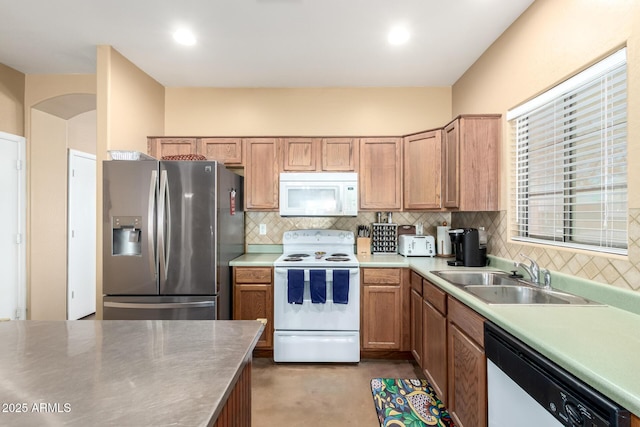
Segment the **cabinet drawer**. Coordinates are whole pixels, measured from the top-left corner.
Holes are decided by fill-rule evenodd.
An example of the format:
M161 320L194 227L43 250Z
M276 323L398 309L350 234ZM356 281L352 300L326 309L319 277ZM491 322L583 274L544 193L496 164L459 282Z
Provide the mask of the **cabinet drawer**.
M401 269L397 268L364 268L362 270L363 284L389 285L399 285L401 282Z
M269 267L254 267L244 268L236 267L234 272L235 276L235 283L271 283L272 281L271 273L272 269Z
M446 316L447 312L447 294L442 290L436 286L426 280L423 280L423 299L429 302L433 306L442 314Z
M416 291L419 295L423 294L422 276L413 271L411 271L410 276L410 285L412 290Z
M453 298L449 297L448 300L448 315L449 321L455 324L471 338L483 348L484 348L484 331L483 326L484 322L484 318L463 304Z

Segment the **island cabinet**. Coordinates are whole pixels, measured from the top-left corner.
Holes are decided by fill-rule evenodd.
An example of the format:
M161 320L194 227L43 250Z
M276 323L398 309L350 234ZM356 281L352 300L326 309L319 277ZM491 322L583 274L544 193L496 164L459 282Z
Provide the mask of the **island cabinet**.
M447 366L448 362L447 355L447 294L439 288L423 278L422 283L423 292L422 297L422 318L423 322L422 329L422 342L423 354L421 366L425 375L433 387L437 394L446 406L448 389Z
M282 138L282 171L287 172L293 171L308 172L324 171L335 172L351 172L356 171L357 161L357 144L358 140L353 138Z
M403 146L404 168L404 210L441 210L441 190L442 136L442 129L405 136Z
M359 171L359 197L361 210L390 211L400 211L402 207L402 138L397 138L360 138L359 157L360 164Z
M270 267L233 267L233 320L247 320L266 319L267 323L263 332L256 345L256 349L272 350L273 346L273 269Z
M361 275L361 346L362 350L384 350L389 354L402 351L408 354L410 333L409 314L408 310L403 310L404 303L409 297L408 275L410 270L399 268L361 268Z
M449 295L448 300L448 331L447 335L448 349L448 395L446 403L447 408L455 424L460 427L487 427L487 394L486 361L484 350L484 333L483 328L484 318Z
M411 352L418 365L422 367L423 363L423 307L422 296L423 290L422 277L418 274L412 271L411 270L410 277L410 323L410 345Z
M237 166L242 166L242 142L241 138L229 138L217 137L207 138L185 137L148 137L148 154L158 159L162 159L163 156L186 155L191 155L196 154L205 156L209 160L213 160L221 162L230 167Z
M443 197L443 204L444 208L462 211L498 211L499 158L500 154L501 115L462 115L455 119L444 128L443 135L443 159L442 163Z
M274 211L278 210L279 204L279 166L280 152L277 138L244 138L245 158L245 169L244 174L245 209L249 211Z

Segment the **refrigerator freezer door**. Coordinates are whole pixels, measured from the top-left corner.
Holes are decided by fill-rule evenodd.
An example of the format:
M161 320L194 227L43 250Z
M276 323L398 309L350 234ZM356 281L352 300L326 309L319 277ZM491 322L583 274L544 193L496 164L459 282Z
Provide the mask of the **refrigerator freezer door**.
M196 161L192 162L164 161L160 163L160 180L167 183L161 186L159 205L159 211L164 213L164 218L159 218L159 230L161 246L158 250L160 259L160 295L213 295L217 293L216 284L216 267L217 263L216 242L217 231L216 188L216 162Z
M104 294L123 295L158 295L155 231L156 225L155 207L157 196L158 161L104 161L103 166L103 290Z
M104 297L103 304L103 320L216 320L216 297L165 297L157 296L155 297Z

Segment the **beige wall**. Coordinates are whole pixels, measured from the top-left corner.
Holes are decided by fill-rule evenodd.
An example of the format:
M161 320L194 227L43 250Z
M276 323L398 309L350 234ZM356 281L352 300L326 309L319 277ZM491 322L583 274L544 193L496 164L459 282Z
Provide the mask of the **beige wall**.
M272 136L297 135L316 135L320 136L349 135L365 136L372 135L400 135L443 126L451 119L451 87L405 88L293 88L257 89L244 88L236 89L208 88L166 88L166 100L165 135Z
M28 142L31 147L32 155L28 162L30 188L28 192L28 198L31 215L28 224L29 243L28 248L29 270L28 276L29 300L28 318L35 320L66 320L66 185L67 181L66 120L38 110L34 109L31 112L31 122L30 137Z
M96 250L97 260L96 318L102 319L102 196L102 160L107 159L107 150L116 149L133 150L147 152L146 140L148 135L160 135L164 132L165 102L165 88L145 73L110 46L97 46L97 53L97 165L97 246Z
M97 136L96 125L96 110L92 110L78 115L69 119L67 123L67 144L69 149L73 149L91 154L96 154L96 140Z
M489 112L506 114L507 110L546 90L626 44L628 48L628 103L629 227L630 243L628 259L577 253L573 251L551 250L536 246L510 244L507 227L510 198L509 176L511 172L510 157L511 144L506 122L503 118L501 215L497 216L493 253L513 259L521 252L530 254L552 268L571 274L636 290L640 289L640 247L635 243L640 241L640 229L636 226L640 205L640 169L634 166L640 158L640 145L635 143L640 137L640 32L640 2L623 0L537 0L479 59L453 86L453 114Z
M58 100L68 100L67 96L71 94L86 94L93 95L97 92L95 75L27 75L25 90L25 132L27 137L28 193L27 233L28 249L27 261L28 319L66 320L66 229L67 173L67 149L81 143L68 140L70 127L76 133L83 127L91 126L91 113L83 112L77 119L58 116L38 109L51 107ZM93 139L94 148L91 152L95 152L95 135ZM79 109L87 108L84 104ZM95 134L95 118L93 124Z
M24 136L24 103L25 81L25 75L0 63L0 131L6 132L15 135Z

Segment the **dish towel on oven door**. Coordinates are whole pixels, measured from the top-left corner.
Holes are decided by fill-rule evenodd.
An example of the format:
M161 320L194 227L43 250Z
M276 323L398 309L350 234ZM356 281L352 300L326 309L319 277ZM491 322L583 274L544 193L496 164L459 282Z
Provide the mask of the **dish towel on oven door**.
M289 304L303 304L304 284L304 270L290 269L286 271L288 276L287 287L287 298Z
M349 288L349 270L333 270L333 302L337 304L348 304Z
M324 304L326 301L326 270L310 270L310 291L312 303L320 303Z

